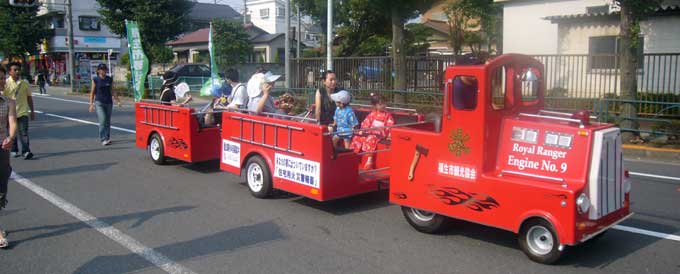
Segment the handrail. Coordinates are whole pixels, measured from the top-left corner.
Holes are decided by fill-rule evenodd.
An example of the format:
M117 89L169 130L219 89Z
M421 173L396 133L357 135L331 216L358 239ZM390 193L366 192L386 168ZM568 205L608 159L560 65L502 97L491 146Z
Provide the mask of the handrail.
M161 110L173 112L179 112L179 110L170 108L168 108L169 106L162 107L154 106L140 106L140 108L147 109L157 110Z
M258 123L282 128L290 129L300 131L304 131L304 128L278 124L261 121L247 118L239 117L230 117L234 120L238 120L248 122Z
M563 112L553 111L543 110L539 110L539 113L553 114L555 115L568 116L570 117L574 114ZM598 119L598 117L593 115L590 115L589 118L592 119Z
M397 124L390 126L375 127L369 128L355 129L357 130L340 131L324 133L323 136L336 135L334 134L350 133L359 132L363 131L376 130L388 128L402 127L415 125L419 125L429 123L424 121L422 122L417 122L409 123Z
M584 127L584 123L582 120L569 118L565 118L552 116L540 115L524 113L519 113L520 116L523 116L537 118L551 119L561 121L572 122L579 123L579 125L582 129Z
M385 109L392 110L399 110L412 112L417 113L417 110L415 109L406 108L392 107L385 107ZM369 107L373 107L373 105L362 104L352 103L353 106Z

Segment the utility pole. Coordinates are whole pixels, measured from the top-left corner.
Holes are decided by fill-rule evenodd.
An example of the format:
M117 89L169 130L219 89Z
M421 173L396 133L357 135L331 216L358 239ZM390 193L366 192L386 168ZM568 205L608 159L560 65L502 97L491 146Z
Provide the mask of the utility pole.
M333 30L332 32L333 24L333 0L327 0L327 8L328 6L327 15L327 70L333 70L332 55L332 50Z
M247 0L244 0L243 3L243 23L244 25L248 23L247 20Z
M299 5L297 4L296 3L297 22L297 29L296 27L297 35L296 54L296 58L301 58L300 51L301 30L301 19Z
M290 88L291 81L290 66L290 52L291 54L290 45L290 7L290 0L286 0L285 3L285 56L284 54L285 60L285 87Z
M75 65L74 58L75 60L74 49L73 23L72 12L72 7L71 0L66 0L66 18L68 22L67 25L67 33L69 45L68 46L69 53L68 60L69 72L69 76L71 92L75 92L74 88L75 72Z

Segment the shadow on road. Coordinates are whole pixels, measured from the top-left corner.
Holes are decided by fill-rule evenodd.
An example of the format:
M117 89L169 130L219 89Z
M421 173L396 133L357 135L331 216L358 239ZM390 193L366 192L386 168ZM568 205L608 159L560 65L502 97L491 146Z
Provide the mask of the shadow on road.
M74 150L68 151L64 151L49 153L35 153L35 155L33 159L43 159L53 157L65 156L67 155L85 153L106 151L127 149L129 148L119 147L105 147L107 148L101 147L103 148L92 149ZM117 141L117 143L121 143L124 141Z
M105 170L117 164L118 163L112 162L107 163L86 165L80 165L80 166L64 168L35 171L27 171L21 172L22 176L29 178L43 177L46 176L62 175L75 173L100 171Z
M154 249L157 252L176 262L180 263L185 260L194 259L205 256L231 251L265 242L275 241L285 238L278 225L271 221L244 226L224 231L192 240L165 245ZM134 253L118 256L102 256L96 257L74 271L74 273L127 273L136 272L151 267L156 267L152 263ZM228 273L228 268L223 270Z
M70 233L83 229L88 229L92 227L82 222L75 222L61 225L49 225L37 227L20 229L9 231L15 234L23 232L40 231L44 230L48 232L24 239L14 240L11 242L11 246L15 247L25 242L54 237ZM169 208L140 212L108 217L99 218L100 221L110 225L126 221L137 221L128 228L137 227L156 216L169 213L175 213L194 209L196 207L190 206L180 206Z
M583 267L598 269L606 268L607 266L656 242L662 239L627 232L618 230L611 229L600 237L588 241L583 244L571 247L567 247L566 251L561 260L557 261L557 265ZM514 249L521 253L517 241L517 236L512 232L465 221L461 220L452 220L451 228L441 235L446 236L458 235ZM662 231L669 231L668 227L656 223L652 223L639 220L634 220L634 227L658 229ZM626 224L633 224L630 219Z
M342 215L382 208L389 206L389 194L387 190L383 190L336 200L321 202L303 197L293 200L295 202L302 205L310 207L335 215Z

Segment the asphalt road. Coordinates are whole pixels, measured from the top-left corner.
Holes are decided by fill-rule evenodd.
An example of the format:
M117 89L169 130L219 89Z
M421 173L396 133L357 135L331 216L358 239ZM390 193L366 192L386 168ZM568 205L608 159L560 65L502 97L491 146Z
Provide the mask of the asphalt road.
M10 183L9 205L0 215L0 227L10 232L11 248L0 251L0 273L161 273L165 272L224 273L654 273L680 273L680 191L680 182L634 175L632 206L636 215L621 225L676 236L669 239L612 229L597 241L570 249L557 266L546 266L530 262L519 249L512 233L461 221L452 230L442 235L419 234L406 223L398 207L389 204L386 191L331 202L321 203L291 195L279 194L275 199L261 200L252 197L240 178L220 171L217 161L192 165L176 162L163 166L155 166L144 151L134 147L134 134L118 130L113 131L113 145L104 148L97 140L97 126L63 118L68 117L96 123L96 114L87 112L88 105L34 96L36 109L43 112L30 124L31 148L36 156L34 160L12 159L12 164L19 177ZM627 167L634 172L680 178L680 165L660 162L626 161ZM121 108L114 108L113 126L134 130L134 108L128 104ZM61 97L68 100L85 101L84 97ZM42 190L42 195L56 201L57 205L36 194Z

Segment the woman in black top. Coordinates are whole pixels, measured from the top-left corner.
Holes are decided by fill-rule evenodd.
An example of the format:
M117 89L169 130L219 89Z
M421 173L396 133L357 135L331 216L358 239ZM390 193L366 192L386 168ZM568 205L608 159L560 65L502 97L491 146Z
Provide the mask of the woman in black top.
M99 135L101 143L105 146L111 144L110 135L110 123L112 111L113 97L115 97L119 106L121 105L120 100L113 88L113 79L107 75L108 67L104 64L100 64L97 68L97 76L92 79L91 87L89 112L93 112L96 109L99 125Z
M178 77L176 73L172 71L166 71L163 76L163 84L161 90L160 100L164 105L183 106L192 100L192 98L188 93L184 102L180 103L176 103L175 84L176 86Z
M324 80L324 87L319 88L316 92L315 99L315 117L319 123L323 125L327 125L333 123L333 117L335 112L336 106L335 102L330 99L330 94L334 93L338 91L336 76L335 72L329 70L323 73L322 77Z

